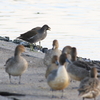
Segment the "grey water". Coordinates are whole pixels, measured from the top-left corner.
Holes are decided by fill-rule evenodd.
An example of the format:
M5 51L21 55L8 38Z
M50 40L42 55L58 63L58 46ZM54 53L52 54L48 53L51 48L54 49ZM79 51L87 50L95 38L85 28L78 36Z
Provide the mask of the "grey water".
M9 36L12 40L19 36L21 34L35 27L45 25L43 24L47 24L51 27L51 31L48 31L48 34L46 38L42 42L42 46L45 47L51 48L52 46L52 42L55 38L56 39L59 41L59 49L63 50L62 49L64 46L69 45L77 48L78 56L84 57L85 58L89 58L93 60L100 60L100 1L98 0L0 0L0 36Z

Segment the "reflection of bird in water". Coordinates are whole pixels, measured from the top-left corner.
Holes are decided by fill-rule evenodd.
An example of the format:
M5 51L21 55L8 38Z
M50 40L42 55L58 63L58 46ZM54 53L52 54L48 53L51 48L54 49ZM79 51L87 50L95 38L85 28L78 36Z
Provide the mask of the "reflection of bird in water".
M26 41L30 43L31 43L31 46L30 46L32 49L33 51L32 44L32 43L40 42L39 43L40 47L41 46L41 42L40 41L46 38L47 34L47 30L50 30L50 27L48 25L44 25L41 27L36 27L32 29L31 30L26 32L26 33L20 35L18 38Z

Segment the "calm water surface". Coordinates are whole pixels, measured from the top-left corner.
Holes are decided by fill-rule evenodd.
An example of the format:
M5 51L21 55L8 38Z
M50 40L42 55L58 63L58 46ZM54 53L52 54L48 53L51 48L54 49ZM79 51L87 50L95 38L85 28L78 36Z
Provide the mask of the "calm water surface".
M41 26L45 24L47 24L51 27L51 31L48 31L48 35L45 40L42 41L42 46L45 47L51 48L52 42L55 38L56 39L59 41L60 47L59 47L61 50L64 46L69 45L77 47L78 55L79 56L85 57L88 58L95 60L100 60L100 1L98 0L0 0L0 35L3 36L8 36L12 39L14 39L20 35L20 34L25 32L37 26Z

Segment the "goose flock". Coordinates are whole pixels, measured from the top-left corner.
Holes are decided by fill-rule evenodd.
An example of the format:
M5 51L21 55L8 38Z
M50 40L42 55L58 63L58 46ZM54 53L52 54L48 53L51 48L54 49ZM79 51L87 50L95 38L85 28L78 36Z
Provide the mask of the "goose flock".
M80 83L80 85L78 87L79 96L81 96L83 100L87 99L87 98L91 99L94 98L94 100L96 100L96 97L100 95L100 82L98 78L100 73L100 64L96 63L93 61L90 62L82 60L79 60L77 56L77 48L69 45L67 45L61 50L59 50L59 43L57 39L54 39L52 43L52 48L48 50L45 54L43 61L47 68L44 74L45 77L48 85L52 91L57 90L61 90L62 92L61 98L63 98L63 90L68 87L71 83L71 80L79 81ZM15 49L14 56L8 59L5 63L5 72L8 73L10 82L11 84L11 76L18 76L19 78L19 85L21 82L21 75L26 71L28 67L28 63L25 58L20 54L25 51L25 47L22 45L17 45ZM33 43L39 42L40 45L41 40L45 39L47 35L47 30L50 30L50 28L48 25L44 25L41 27L36 27L29 31L25 33L20 35L18 38L28 42L32 44ZM52 98L54 98L55 97L52 93Z

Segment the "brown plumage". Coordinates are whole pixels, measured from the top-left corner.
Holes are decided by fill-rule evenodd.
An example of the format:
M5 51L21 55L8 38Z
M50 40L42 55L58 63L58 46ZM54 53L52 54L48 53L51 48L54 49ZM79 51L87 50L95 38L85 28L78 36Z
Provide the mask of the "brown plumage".
M72 47L70 46L65 46L62 51L62 53L70 54L71 52Z
M30 43L34 43L39 42L44 39L46 38L47 34L47 30L50 30L50 27L47 25L43 25L42 27L38 27L34 28L29 31L28 31L25 33L20 35L18 38L26 41Z
M67 58L67 54L64 53L63 55L62 53L59 60L60 64L57 70L54 70L48 75L47 80L48 85L50 86L52 90L62 90L66 88L69 84L70 83L70 79L65 67L65 63ZM63 97L63 93L62 96L60 97ZM53 97L53 96L52 95L52 97Z
M21 53L25 51L25 47L23 45L19 45L15 48L15 52L13 57L9 58L6 62L5 67L6 65L5 70L9 75L10 82L11 84L11 76L19 76L19 82L20 84L21 75L25 72L28 67L28 63L21 55Z
M57 55L54 55L52 59L52 62L50 66L48 66L46 71L45 75L46 79L47 77L50 73L52 71L58 69L59 59Z
M78 60L77 59L77 51L76 47L66 46L62 49L62 53L66 53L68 55L68 59L73 62L74 61Z
M73 62L77 60L77 51L76 47L72 47L71 52L71 59L72 57L71 61Z
M51 49L58 49L59 47L59 45L58 40L53 40L52 46L54 47Z
M61 51L60 49L59 51L59 45L58 40L53 40L52 45L53 46L51 50L50 48L45 55L44 60L43 60L45 65L48 66L50 66L52 61L52 57L55 55L59 56L57 57L59 58L62 52Z
M83 99L84 100L85 100L85 98L91 99L94 98L94 100L96 100L96 98L99 94L100 96L100 82L98 78L97 77L97 69L96 68L92 68L91 71L91 76L89 77L84 78L80 83L78 91L79 91L79 97L80 95Z

